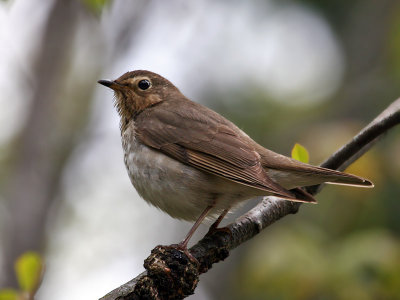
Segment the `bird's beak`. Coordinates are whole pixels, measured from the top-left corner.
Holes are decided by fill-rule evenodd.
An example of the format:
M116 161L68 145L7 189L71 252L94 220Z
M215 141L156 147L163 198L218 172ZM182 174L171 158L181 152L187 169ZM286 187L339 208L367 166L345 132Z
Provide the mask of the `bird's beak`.
M98 80L98 83L110 88L114 90L119 90L124 87L120 84L114 81L104 80Z

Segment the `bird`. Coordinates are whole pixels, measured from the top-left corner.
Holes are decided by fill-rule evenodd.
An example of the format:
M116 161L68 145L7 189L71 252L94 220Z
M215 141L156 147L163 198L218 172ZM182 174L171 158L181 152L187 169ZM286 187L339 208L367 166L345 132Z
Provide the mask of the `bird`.
M124 161L130 180L140 196L146 201L175 218L195 222L184 239L177 245L179 249L187 251L188 242L201 223L207 219L216 220L210 227L216 229L227 213L251 198L272 195L289 201L315 203L314 197L300 188L325 183L369 187L374 187L372 182L359 176L307 164L269 150L256 142L233 123L218 113L185 97L175 85L165 78L153 72L144 70L128 71L115 80L99 80L98 83L114 90L114 104L120 117L120 127Z

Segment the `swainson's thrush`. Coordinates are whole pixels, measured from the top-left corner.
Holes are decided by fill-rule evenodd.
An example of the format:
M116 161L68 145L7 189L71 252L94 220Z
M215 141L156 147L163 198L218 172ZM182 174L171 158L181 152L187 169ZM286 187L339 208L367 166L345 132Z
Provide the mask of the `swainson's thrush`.
M126 73L114 81L98 80L99 83L114 90L116 107L121 119L121 133L125 164L132 183L143 199L164 211L174 218L196 221L186 237L179 245L186 250L188 241L201 222L207 217L219 217L213 226L216 227L228 211L240 203L256 196L274 195L290 201L316 202L312 196L302 191L298 187L327 183L372 187L372 182L357 176L306 164L266 149L254 141L234 124L215 112L186 98L171 82L159 75L149 71L140 70Z

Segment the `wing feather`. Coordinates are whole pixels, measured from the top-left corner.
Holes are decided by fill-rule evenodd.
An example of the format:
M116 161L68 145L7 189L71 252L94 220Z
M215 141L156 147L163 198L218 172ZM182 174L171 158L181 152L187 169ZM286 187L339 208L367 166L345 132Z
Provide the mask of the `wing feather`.
M234 125L214 112L198 104L186 101L181 105L185 105L185 111L173 109L177 103L171 105L170 101L162 102L155 107L147 109L137 116L135 123L138 138L147 146L157 149L170 156L184 163L204 171L254 188L264 190L270 193L291 198L296 198L293 194L269 178L262 166L260 156L246 139L250 139L245 135Z

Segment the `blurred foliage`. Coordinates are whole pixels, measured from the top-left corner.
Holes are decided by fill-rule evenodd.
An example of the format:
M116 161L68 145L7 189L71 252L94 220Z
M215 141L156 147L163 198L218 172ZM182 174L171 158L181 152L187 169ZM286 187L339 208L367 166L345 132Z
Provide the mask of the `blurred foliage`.
M112 2L112 0L82 0L84 4L88 7L90 11L97 15L100 15L104 8Z
M389 71L394 75L397 80L400 80L400 38L400 9L394 11L395 15L392 22L391 31L389 34L390 36L389 40L389 44L387 48L388 53L387 54L389 58L388 64L387 66Z
M296 143L292 149L291 156L292 158L304 163L308 163L309 161L309 154L306 148L301 145L297 143Z
M0 300L16 300L33 299L33 295L35 294L39 287L42 279L44 268L43 262L41 257L38 253L32 252L27 252L18 257L15 263L15 272L19 286L19 290L11 289L0 289Z
M400 294L400 244L397 238L384 229L377 229L369 231L360 231L345 237L333 240L321 229L302 223L291 229L279 227L262 236L263 240L254 245L247 251L240 264L240 270L232 275L230 286L234 287L230 299L336 299L361 299L365 300L374 299L397 299Z
M0 300L18 300L18 298L19 296L17 291L13 289L1 289L0 292Z

